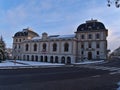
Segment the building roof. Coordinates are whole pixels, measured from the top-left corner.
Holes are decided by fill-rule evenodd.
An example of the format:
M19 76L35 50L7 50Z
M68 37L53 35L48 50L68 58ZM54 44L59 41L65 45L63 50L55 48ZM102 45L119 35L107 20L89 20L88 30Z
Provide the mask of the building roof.
M46 38L48 39L70 39L75 38L75 34L70 34L72 35L51 35ZM36 40L41 40L43 38L39 36L40 37L35 37L31 39L35 41Z
M98 22L97 20L90 19L92 20L86 21L86 23L84 23L78 26L77 31L77 32L81 31L85 31L96 30L105 30L106 29L103 23L102 22Z
M28 36L30 34L36 34L34 35L39 36L37 33L28 28L24 29L22 30L24 31L20 31L16 33L15 33L14 37L24 36Z
M71 38L75 38L75 34L70 34L72 35L52 35L48 37L51 39L65 39L68 38L66 39Z

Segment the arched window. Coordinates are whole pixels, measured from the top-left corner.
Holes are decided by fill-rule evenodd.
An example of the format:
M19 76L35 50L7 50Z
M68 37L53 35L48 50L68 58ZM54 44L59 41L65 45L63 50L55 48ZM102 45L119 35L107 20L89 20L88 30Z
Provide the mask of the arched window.
M43 56L40 56L40 61L43 62Z
M43 51L46 51L46 44L44 42L43 47Z
M29 55L27 55L27 61L29 61Z
M37 51L37 44L34 44L34 51Z
M45 62L48 62L48 58L49 57L45 56Z
M55 42L53 45L53 51L57 51L57 44Z
M36 54L35 59L37 62L38 60L38 56Z
M61 63L65 63L65 58L64 55L61 59Z
M55 63L58 63L58 56L55 56Z
M30 45L26 44L25 49L27 52L29 50L29 46Z
M50 57L50 62L53 63L53 56Z
M67 57L67 64L71 64L71 57Z
M34 56L32 54L31 59L33 62L34 60Z
M65 43L64 46L64 51L67 52L68 52L69 48L69 44L67 43Z

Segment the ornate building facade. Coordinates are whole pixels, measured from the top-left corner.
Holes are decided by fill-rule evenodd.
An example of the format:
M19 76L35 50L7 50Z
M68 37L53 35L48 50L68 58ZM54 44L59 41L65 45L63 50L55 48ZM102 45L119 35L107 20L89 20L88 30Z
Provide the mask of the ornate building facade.
M96 60L107 59L107 41L108 31L105 27L103 23L99 22L96 20L89 20L82 24L78 26L78 27L75 33L71 35L49 35L46 33L42 33L42 35L40 36L35 32L34 31L29 29L30 28L24 29L22 30L24 31L17 32L13 37L13 57L17 59L23 60L34 61L48 62L57 63L73 63L78 62L84 60Z

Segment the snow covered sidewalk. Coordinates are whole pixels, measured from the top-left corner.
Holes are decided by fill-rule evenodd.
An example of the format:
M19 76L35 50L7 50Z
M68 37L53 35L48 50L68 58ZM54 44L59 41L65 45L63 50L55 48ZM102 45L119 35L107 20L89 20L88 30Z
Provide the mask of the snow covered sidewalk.
M0 63L0 69L11 69L15 68L13 69L20 68L27 68L40 67L58 67L66 65L64 64L52 63L42 62L28 61L24 61L16 60L16 62L13 60L5 60L7 61L2 61L4 62Z
M23 63L30 66L40 66L53 65L64 65L66 64L53 63L42 62L30 61L22 61L18 60L15 62L22 63Z
M73 63L77 65L82 64L87 64L100 63L104 63L104 60L100 60L96 61L85 61L77 63Z
M2 61L4 62L0 63L0 69L4 69L2 68L6 69L17 68L28 68L39 67L44 68L47 67L45 68L50 67L58 67L65 66L65 64L55 63L41 62L31 61L17 60L16 59L16 63L14 60L5 60L7 61ZM73 65L78 65L81 64L79 65L83 64L87 64L98 63L102 63L105 61L103 60L99 61L86 61L78 63L74 63Z

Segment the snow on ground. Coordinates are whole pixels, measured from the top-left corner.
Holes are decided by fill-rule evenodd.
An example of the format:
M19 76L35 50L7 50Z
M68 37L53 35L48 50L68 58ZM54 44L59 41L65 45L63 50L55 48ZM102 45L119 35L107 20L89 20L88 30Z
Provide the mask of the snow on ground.
M11 62L8 60L4 61L3 60L1 64L0 62L0 67L11 66L25 66L25 65L12 62Z
M14 62L16 61L13 60L5 60L7 61L2 61L4 62L0 63L0 67L4 67L7 66L5 67L10 66L56 66L59 65L57 66L66 65L64 64L58 63L54 63L42 62L30 61L18 60L17 59L15 64ZM105 60L102 60L98 61L85 61L78 63L73 63L76 64L85 64L98 63L103 63L104 61Z
M104 60L100 60L98 61L83 61L79 63L73 63L76 64L86 64L99 63L104 63Z
M52 63L42 62L30 61L23 61L17 60L17 62L18 62L30 65L35 66L33 65L37 66L41 65L39 66L48 65L66 65L64 64L56 63Z
M4 62L0 63L0 67L11 66L51 66L49 65L54 66L59 65L63 65L65 64L53 63L41 62L29 61L25 61L21 60L20 62L20 60L16 60L16 64L14 60L5 60L7 61L2 61Z

